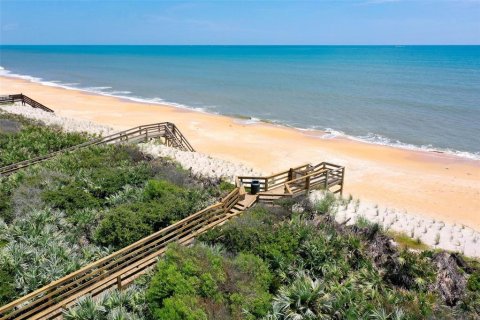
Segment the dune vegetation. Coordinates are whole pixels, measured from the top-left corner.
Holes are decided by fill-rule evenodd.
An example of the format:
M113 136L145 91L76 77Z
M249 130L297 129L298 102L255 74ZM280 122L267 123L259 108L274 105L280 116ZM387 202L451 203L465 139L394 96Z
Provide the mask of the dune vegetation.
M111 290L94 299L87 296L79 299L77 305L64 312L64 319L74 320L105 319L441 319L478 319L480 315L480 264L459 254L415 246L401 235L393 235L395 239L403 239L399 246L379 225L363 220L352 226L336 222L331 213L334 206L344 201L328 194L315 203L305 198L279 202L269 207L257 205L236 218L202 235L189 247L171 244L154 269L141 277L123 291ZM147 156L133 145L109 145L92 147L66 154L0 179L0 305L7 303L174 222L211 204L230 190L231 185L218 179L196 177L171 160ZM0 130L1 152L9 157L9 162L50 152L91 138L86 134L72 134L16 116L0 114ZM39 132L46 138L37 144L33 143Z
M35 157L44 155L48 153L66 148L86 141L93 137L85 133L63 132L60 127L50 126L45 126L42 122L30 120L21 116L7 113L0 110L0 167Z
M193 246L187 248L173 244L159 261L155 270L139 279L133 287L137 303L127 302L121 306L124 318L140 319L477 319L480 314L480 267L478 262L442 251L412 251L396 246L378 225L348 226L338 224L332 217L319 210L329 206L325 202L311 204L304 200L299 204L286 203L273 207L257 206L225 224L202 235ZM66 312L67 319L109 319L115 314L105 301L120 294L116 289L106 293L96 303L84 297L78 306Z
M133 145L109 145L92 147L56 157L48 161L0 179L0 304L4 304L18 297L76 270L82 266L146 236L206 206L226 192L221 181L205 180L194 177L173 162L165 159L154 159L145 156ZM55 127L43 126L18 116L14 117L0 113L2 129L0 141L8 141L1 146L2 154L8 155L9 159L23 160L28 155L43 154L85 141L89 135L66 133ZM5 130L6 126L8 119L8 126L19 130ZM36 140L39 136L48 137L43 140Z

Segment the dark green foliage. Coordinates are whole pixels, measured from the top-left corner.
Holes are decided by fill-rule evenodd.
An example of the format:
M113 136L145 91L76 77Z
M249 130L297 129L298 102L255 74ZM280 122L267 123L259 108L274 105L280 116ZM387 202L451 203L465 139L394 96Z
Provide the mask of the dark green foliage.
M266 315L269 309L271 296L268 292L271 279L271 275L263 261L257 257L247 254L242 254L234 258L228 258L216 249L198 245L192 248L188 248L173 245L167 251L164 257L159 261L156 272L147 291L147 300L156 319L256 319Z
M183 195L183 189L165 180L149 180L146 186L144 191L146 198L150 200L157 199L161 200L168 197L173 196L177 197Z
M0 131L0 166L4 166L13 163L29 159L38 156L45 155L51 152L82 143L92 138L85 134L64 132L58 128L41 126L35 125L35 122L24 119L20 121L23 123L20 131L8 132ZM13 117L0 112L0 118ZM22 117L16 116L17 121Z
M43 192L42 196L42 200L44 201L52 207L58 209L63 210L70 213L86 208L93 208L98 207L100 203L99 200L92 195L87 191L83 189L79 188L72 183L68 185L55 190L47 190Z
M167 217L159 217L158 212L154 211L158 208L153 204L146 203L148 204L138 203L140 204L133 204L123 205L109 211L100 223L100 224L95 233L95 242L102 245L108 246L110 245L119 248L134 242L140 239L144 236L153 233L154 229L150 222L156 218L159 219Z
M189 173L171 162L163 168L165 161L152 159L143 155L136 146L126 145L91 146L91 147L60 155L6 177L0 177L0 303L4 304L43 285L79 268L87 262L94 260L108 253L102 246L120 248L154 232L206 206L210 201L210 195L219 191L218 187L207 181L198 182ZM4 134L0 133L0 145L1 161L6 154L17 162L19 156L30 157L84 141L88 136L63 133L60 129L45 126L36 127L29 121L21 118L21 131ZM26 218L35 215L52 222L45 226ZM181 185L160 179L156 176L181 177ZM208 193L195 186L208 185ZM19 264L14 269L6 268L13 263ZM31 148L27 141L38 144ZM37 139L37 135L42 135L42 140Z
M12 212L10 196L6 191L0 190L0 219L2 219L7 222L11 221L12 217Z
M220 243L229 251L234 253L245 252L249 252L257 255L268 261L272 269L276 269L283 268L291 264L296 257L297 250L301 244L311 233L311 227L304 224L292 224L279 222L281 217L274 215L265 207L255 207L245 214L231 222L220 228L215 229L202 236L200 239L213 244Z
M93 171L90 177L91 180L96 182L94 187L89 188L91 193L97 198L103 199L113 194L118 191L124 186L128 184L134 186L141 185L149 177L147 167L143 165L136 165L138 166L124 168L120 167L99 168L98 170Z
M145 202L132 203L121 205L107 212L101 221L95 236L96 242L103 245L112 245L117 248L123 247L171 224L193 213L198 209L198 205L206 200L206 196L200 192L194 189L189 190L178 187L169 182L162 180L149 180L144 190L144 194Z
M222 181L219 186L219 189L224 192L228 193L234 190L235 189L235 185L226 181Z
M470 276L467 283L468 290L480 292L480 270L479 270L470 275Z
M248 252L257 255L267 262L273 272L271 288L276 295L272 304L271 319L289 319L297 317L301 319L333 318L338 319L415 319L431 317L437 315L443 318L450 318L455 311L445 305L437 292L431 290L435 281L435 269L430 252L418 253L402 251L385 258L385 262L380 269L370 256L370 243L383 231L374 225L369 225L364 228L352 227L339 227L327 216L316 216L314 220L308 220L295 216L285 221L270 209L257 207L220 227L210 231L200 238L207 243L221 245L234 253ZM475 313L480 301L479 295L470 290L458 307L469 312L465 317ZM475 289L477 280L472 276L470 281ZM307 212L302 216L312 218L311 213Z
M14 272L8 266L4 265L0 266L0 305L3 305L11 301L11 297L15 295L15 291L14 284L12 280L14 276Z

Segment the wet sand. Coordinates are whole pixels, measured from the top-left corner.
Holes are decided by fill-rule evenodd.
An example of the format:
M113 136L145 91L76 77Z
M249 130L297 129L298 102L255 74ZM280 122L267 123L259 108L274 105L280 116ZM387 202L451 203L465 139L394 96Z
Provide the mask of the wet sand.
M480 231L480 161L466 159L451 155L420 151L414 151L365 143L342 138L323 139L321 131L303 131L264 123L248 124L243 120L182 109L164 105L140 103L79 91L47 86L14 78L0 77L0 94L23 93L53 109L59 115L87 120L119 129L127 129L138 125L166 121L174 122L198 151L226 160L237 161L263 172L271 173L309 162L313 163L328 161L346 166L345 195L351 193L357 198L386 207L453 223L467 225Z

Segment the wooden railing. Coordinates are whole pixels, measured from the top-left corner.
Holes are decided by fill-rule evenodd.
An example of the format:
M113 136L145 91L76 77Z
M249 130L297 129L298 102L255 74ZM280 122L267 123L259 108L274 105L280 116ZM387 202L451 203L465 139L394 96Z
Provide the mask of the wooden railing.
M311 167L311 171L300 177L289 181L285 183L285 192L290 194L293 196L300 194L307 193L313 189L321 189L328 190L334 193L343 193L344 176L345 168L340 166L325 162L319 164ZM338 187L332 191L331 187Z
M0 104L7 103L23 102L21 103L24 104L28 104L34 108L38 108L43 110L47 112L54 112L53 110L49 108L35 100L34 100L27 96L22 94L14 94L12 95L8 95L0 96Z
M289 170L278 173L266 177L262 177L240 176L238 178L239 182L245 187L250 188L253 181L259 181L260 187L260 191L267 191L282 185L286 182L290 180L297 175L300 175L308 171L310 166L309 163L301 166L294 168L289 169Z
M220 202L177 222L108 256L103 258L80 269L0 308L0 319L26 319L53 318L61 314L63 310L78 298L86 294L95 295L112 287L121 288L131 282L148 268L154 265L157 257L164 253L166 246L172 242L187 244L200 234L240 213L229 212L240 200L240 188L237 187L226 197Z
M279 184L274 188L259 191L257 201L263 203L271 203L282 198L292 198L302 194L307 194L314 189L320 189L327 190L333 193L343 193L344 176L345 168L340 166L325 162L319 164L314 166L303 166L299 169L295 168L289 170L289 177L295 177L284 182L281 189Z
M237 204L245 198L245 192L241 190L245 190L241 187L237 187L229 193L226 197L222 199L223 208L224 212L228 212Z
M80 297L87 294L94 296L113 287L121 288L125 286L156 263L158 257L163 254L168 244L174 242L182 244L188 244L197 236L239 214L256 201L249 202L246 208L242 202L246 196L244 187L252 180L264 181L264 191L258 194L257 199L274 196L283 197L293 197L301 193L320 186L332 186L341 184L340 193L343 188L344 168L328 163L322 163L315 166L305 165L266 177L237 177L236 182L236 187L225 197L219 202L187 217L110 255L101 259L14 301L0 308L0 320L15 319L49 319L57 317ZM282 186L286 189L284 193L268 193L269 189L274 191ZM142 131L147 127L143 126Z
M21 169L49 159L63 153L69 152L88 147L89 146L113 143L132 142L146 141L151 138L164 137L167 145L178 148L184 151L195 151L193 148L180 131L173 123L165 122L152 124L139 126L128 130L123 131L104 137L96 139L77 145L34 158L9 165L0 168L0 175L7 175L15 172Z

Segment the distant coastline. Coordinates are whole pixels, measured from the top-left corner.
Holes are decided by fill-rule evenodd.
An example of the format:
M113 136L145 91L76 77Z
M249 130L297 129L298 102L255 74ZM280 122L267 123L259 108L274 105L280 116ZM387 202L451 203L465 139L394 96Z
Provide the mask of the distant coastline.
M366 136L357 136L349 135L344 132L329 128L305 128L292 126L287 123L282 123L281 121L268 119L260 119L252 116L240 114L224 114L210 110L206 110L201 107L192 107L174 102L166 101L160 98L150 99L126 95L132 93L129 91L115 91L107 92L103 90L114 89L111 87L88 87L84 88L75 86L75 83L63 83L59 81L46 81L41 78L28 75L18 74L13 73L0 66L0 77L11 77L29 81L43 85L101 95L136 102L155 105L168 105L177 108L186 109L206 113L231 117L239 120L244 124L267 123L275 125L284 126L302 131L306 134L314 137L323 139L340 138L345 138L359 142L368 143L414 151L431 152L445 154L471 160L480 160L480 152L471 152L440 148L436 148L430 145L425 145L419 146L398 141L393 141L389 138L374 134L369 134Z
M165 105L240 118L247 124L265 122L298 129L310 134L326 139L338 137L364 142L415 150L446 153L469 159L480 160L480 140L476 136L480 128L480 94L475 89L480 83L480 46L224 46L12 46L1 46L3 74L55 87L60 87L150 104Z

